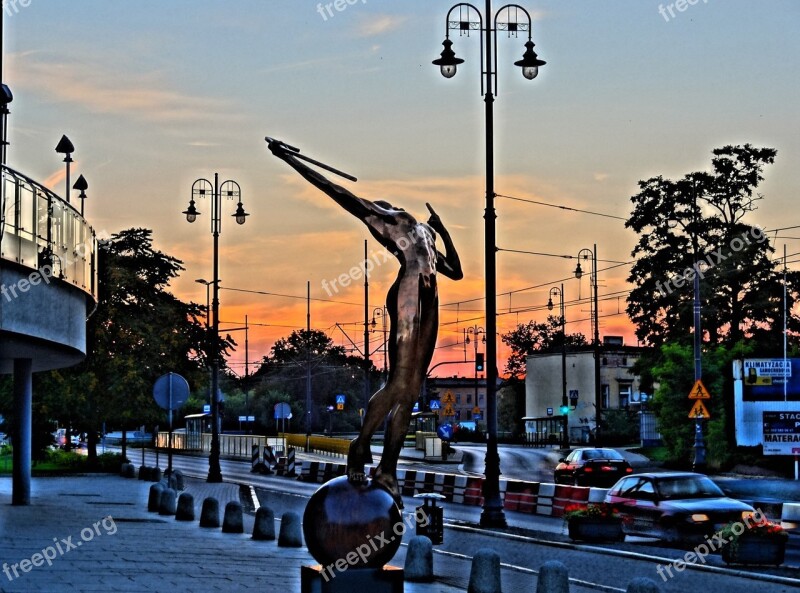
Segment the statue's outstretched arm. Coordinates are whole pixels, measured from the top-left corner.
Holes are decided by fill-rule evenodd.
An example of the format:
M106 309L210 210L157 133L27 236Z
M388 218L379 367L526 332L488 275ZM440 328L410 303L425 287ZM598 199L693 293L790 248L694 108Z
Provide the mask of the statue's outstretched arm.
M277 141L268 145L274 155L285 161L298 172L301 176L330 197L347 211L363 221L369 215L380 215L385 212L370 201L359 197L355 195L343 187L334 183L315 170L304 164L301 160L294 157L291 151L287 151Z
M459 280L463 278L463 273L459 257L449 233L441 221L438 215L433 209L429 203L425 203L431 214L427 224L435 230L442 239L445 249L445 254L439 253L437 260L437 271L445 276L454 280Z

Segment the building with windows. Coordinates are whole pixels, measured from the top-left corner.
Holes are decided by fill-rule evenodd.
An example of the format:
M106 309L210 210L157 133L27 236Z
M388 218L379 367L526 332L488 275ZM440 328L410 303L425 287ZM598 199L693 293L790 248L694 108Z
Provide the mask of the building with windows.
M448 377L444 378L431 378L427 379L428 406L431 400L438 400L440 405L439 413L440 421L449 420L458 422L467 421L478 421L485 419L486 405L486 379L481 377L477 379L461 377ZM447 408L446 396L449 392L453 400L451 404L454 414L450 416L444 416Z
M641 347L625 346L621 337L606 336L600 349L600 372L603 409L641 409L642 404L647 402L649 395L640 390L640 378L632 373L632 367L646 349ZM595 400L594 349L589 345L578 350L574 349L566 354L566 374L567 396L569 406L568 417L569 441L577 443L588 441L596 426ZM561 415L562 395L562 353L530 354L526 362L526 419L547 418Z
M5 164L8 105L13 98L8 86L2 85L0 96L0 268L0 374L13 374L14 423L13 440L13 479L12 504L30 504L32 401L32 373L73 366L83 360L86 354L86 320L97 304L97 244L94 231L67 194L60 196L35 180ZM64 160L69 168L72 145L64 136L55 151L67 154ZM67 173L67 188L81 190L81 198L85 197L86 182L81 178L71 187ZM59 157L48 150L48 158Z

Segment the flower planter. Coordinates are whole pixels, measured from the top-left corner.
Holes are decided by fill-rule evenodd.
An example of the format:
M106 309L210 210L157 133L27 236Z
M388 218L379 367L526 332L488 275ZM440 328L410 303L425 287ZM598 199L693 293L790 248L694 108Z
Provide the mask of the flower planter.
M576 517L568 520L568 534L570 539L575 540L595 542L602 542L623 541L624 537L621 518L616 517Z
M749 564L772 565L778 566L784 562L786 538L771 538L742 535L736 542L730 542L721 548L721 554L723 561L727 564Z

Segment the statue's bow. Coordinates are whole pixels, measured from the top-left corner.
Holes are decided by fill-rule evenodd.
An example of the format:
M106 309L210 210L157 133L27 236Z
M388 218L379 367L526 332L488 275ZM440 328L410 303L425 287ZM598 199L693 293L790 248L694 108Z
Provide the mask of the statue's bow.
M292 153L295 157L306 161L321 168L354 182L357 182L357 178L319 161L301 154L299 149L284 142L270 137L265 137L266 142L269 144L277 144L286 150Z

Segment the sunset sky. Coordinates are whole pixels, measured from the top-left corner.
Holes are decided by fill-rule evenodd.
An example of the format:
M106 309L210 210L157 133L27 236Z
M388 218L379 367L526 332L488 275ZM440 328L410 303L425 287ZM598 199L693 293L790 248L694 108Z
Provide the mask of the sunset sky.
M3 80L15 93L9 120L9 164L63 193L63 165L53 149L63 133L75 143L73 178L82 172L89 184L86 215L101 237L131 227L153 228L156 247L182 260L187 270L171 287L177 296L205 304L207 290L193 280L211 277L210 206L200 200L198 222L190 226L182 216L195 178L236 179L250 218L240 228L231 217L236 203L225 203L221 244L221 327L242 326L246 314L254 326L250 334L250 361L262 358L276 339L306 325L305 283L311 282L311 325L328 333L337 344L350 345L337 323L363 345L363 280L329 294L323 286L363 261L365 238L371 260L383 262L379 247L363 226L267 151L263 136L275 136L360 179L356 184L336 179L361 197L387 200L425 219L430 201L452 233L466 272L462 282L439 281L442 325L435 362L464 360L463 329L485 325L483 308L484 106L480 92L479 35L451 35L456 53L466 60L453 79L444 79L430 62L440 54L449 2L426 0L349 0L329 8L312 0L140 0L131 3L100 0L5 0ZM797 225L800 143L798 108L800 38L797 33L800 2L781 1L700 0L678 12L673 3L644 0L594 1L541 0L521 3L533 13L535 50L547 63L534 81L526 81L512 62L521 58L526 38L498 34L499 89L495 107L496 190L498 194L610 215L603 217L498 197L498 248L570 256L597 243L601 333L637 342L624 311L631 250L637 238L623 227L638 180L661 174L672 179L709 167L712 148L746 142L779 150L760 190L765 198L748 221L768 229ZM564 283L569 331L589 334L589 274L574 280L575 259L502 252L498 252L498 330L503 333L528 320L544 321L549 289ZM370 309L381 305L398 268L394 260L376 265L370 280ZM780 232L775 247L798 253L800 230ZM472 376L472 366L442 366L433 374ZM233 370L243 372L244 336L236 333L241 346L231 359ZM372 350L380 345L380 331L371 336ZM508 352L500 343L501 372Z

